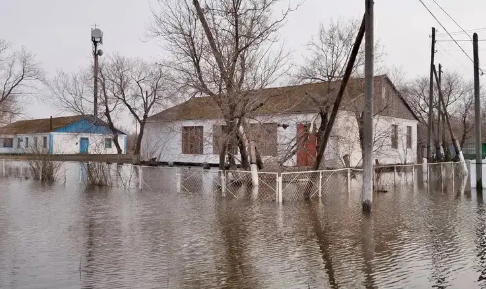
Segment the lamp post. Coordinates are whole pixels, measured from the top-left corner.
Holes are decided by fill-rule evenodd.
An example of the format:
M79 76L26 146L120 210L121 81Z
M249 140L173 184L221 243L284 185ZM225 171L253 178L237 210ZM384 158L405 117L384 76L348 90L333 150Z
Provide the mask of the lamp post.
M95 27L95 28L91 30L91 39L93 46L93 51L92 51L94 58L94 100L93 105L95 122L98 118L98 74L99 68L98 57L103 55L103 51L97 47L103 43L103 33L100 29Z

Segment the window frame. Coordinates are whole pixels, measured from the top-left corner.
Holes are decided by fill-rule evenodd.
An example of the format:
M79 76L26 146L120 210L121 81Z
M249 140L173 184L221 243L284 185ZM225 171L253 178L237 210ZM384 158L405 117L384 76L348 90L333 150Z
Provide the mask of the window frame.
M181 135L181 148L182 154L187 155L204 155L204 126L182 126Z
M250 124L250 133L255 141L256 146L261 156L266 157L278 157L278 124L274 122L268 122L266 123L254 123Z
M13 148L14 139L12 138L3 138L3 148ZM6 145L6 141L9 140L10 142L9 141L9 146Z
M20 149L21 147L21 143L23 142L23 138L19 137L17 139L17 148Z
M394 149L398 149L398 125L396 124L392 124L391 127L391 148Z
M104 145L105 149L112 149L113 147L113 138L104 138ZM107 145L108 143L109 141L109 145Z
M25 148L29 148L29 137L25 137Z
M38 146L38 137L36 136L33 137L33 142L34 148L37 148Z
M413 138L412 137L412 126L407 126L407 130L406 141L407 149L411 149L412 147Z
M45 148L47 148L48 144L48 140L47 136L43 136L43 143L42 147Z

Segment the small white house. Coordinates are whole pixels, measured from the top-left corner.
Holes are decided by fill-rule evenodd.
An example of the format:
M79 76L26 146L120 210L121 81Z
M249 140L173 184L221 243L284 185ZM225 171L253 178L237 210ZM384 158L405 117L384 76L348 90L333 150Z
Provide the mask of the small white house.
M316 130L320 124L320 108L327 107L331 110L341 82L331 83L317 83L286 87L264 89L252 93L252 99L261 99L261 105L247 117L251 125L250 134L255 141L264 161L276 162L285 166L312 166L317 153L317 143ZM219 154L225 123L215 102L211 97L197 97L161 112L149 118L142 144L142 159L156 159L160 162L201 164L205 162L211 164L219 164ZM374 137L374 158L381 164L413 163L417 162L417 128L418 120L403 97L398 92L387 76L376 76L374 82ZM328 144L324 158L325 167L344 167L349 159L349 166L360 166L362 159L358 121L364 100L364 83L362 79L352 79L349 83Z
M76 116L60 117L44 119L25 120L16 122L1 128L0 129L0 154L21 154L38 153L61 154L117 154L116 148L113 142L113 134L106 124L99 120L95 122L93 116ZM127 149L127 135L118 130L118 140L124 155Z

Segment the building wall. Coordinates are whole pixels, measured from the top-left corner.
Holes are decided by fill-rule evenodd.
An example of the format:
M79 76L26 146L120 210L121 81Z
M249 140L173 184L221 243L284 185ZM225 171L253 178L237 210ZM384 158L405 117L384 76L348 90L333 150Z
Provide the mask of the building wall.
M85 137L89 138L89 154L116 154L117 152L114 143L112 143L112 149L105 149L105 145L104 140L112 135L92 134L55 133L45 133L43 134L32 134L28 135L24 134L20 135L10 135L0 136L0 153L7 154L40 153L69 154L77 154L80 152L79 141L81 137ZM126 134L118 137L120 145L124 154L126 153L127 145L127 139ZM13 148L3 148L3 138L13 138ZM47 137L47 147L43 147L43 137ZM34 147L34 138L37 137L37 147ZM28 137L28 147L25 145L27 144L26 140ZM19 138L22 140L19 147Z
M45 149L47 152L49 143L49 133L43 133L39 134L30 134L8 135L0 135L0 153L9 154L19 154L28 152L31 153L35 151ZM3 147L3 138L13 138L13 148L7 148ZM43 137L47 137L47 147L43 149ZM37 146L38 147L34 148L34 138L37 137ZM26 139L28 139L28 147L26 146L27 142ZM19 139L21 140L19 143Z
M222 124L222 120L194 120L163 123L159 122L148 123L142 144L142 159L146 160L154 158L162 162L206 163L218 164L219 156L213 153L213 126ZM374 119L375 138L374 143L374 158L381 164L414 163L417 161L417 121L384 116L379 116ZM351 167L362 166L362 155L359 140L358 125L353 112L342 111L338 113L333 131L326 149L324 167L344 167L344 155L350 155L350 163ZM278 154L277 159L263 156L264 162L275 162L282 163L286 166L297 166L297 156L286 157L291 149L295 148L297 132L297 123L312 123L315 128L319 125L319 121L314 114L301 114L299 115L267 116L260 116L250 122L286 124L289 126L285 129L281 126L277 128L278 148ZM204 149L203 154L197 155L182 154L182 126L203 126ZM398 124L398 149L392 148L391 143L391 124ZM406 126L412 126L412 149L406 149Z
M80 138L89 138L88 154L117 154L116 147L112 141L112 148L105 148L105 138L112 138L112 135L97 134L77 133L51 133L52 141L51 140L52 146L51 153L56 154L76 154L80 153ZM117 137L124 155L126 153L126 135L122 135Z

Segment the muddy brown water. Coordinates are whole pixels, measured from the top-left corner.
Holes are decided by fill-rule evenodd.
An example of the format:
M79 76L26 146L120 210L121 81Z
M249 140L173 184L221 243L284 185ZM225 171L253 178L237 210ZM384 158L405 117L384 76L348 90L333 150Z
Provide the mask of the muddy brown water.
M279 204L221 197L211 193L179 193L156 191L130 191L113 188L86 189L76 185L48 184L16 179L0 179L0 288L432 288L486 288L486 205L483 197L473 192L461 191L459 184L438 186L430 190L404 188L376 195L372 215L362 215L359 192L325 192L321 201L316 200Z

